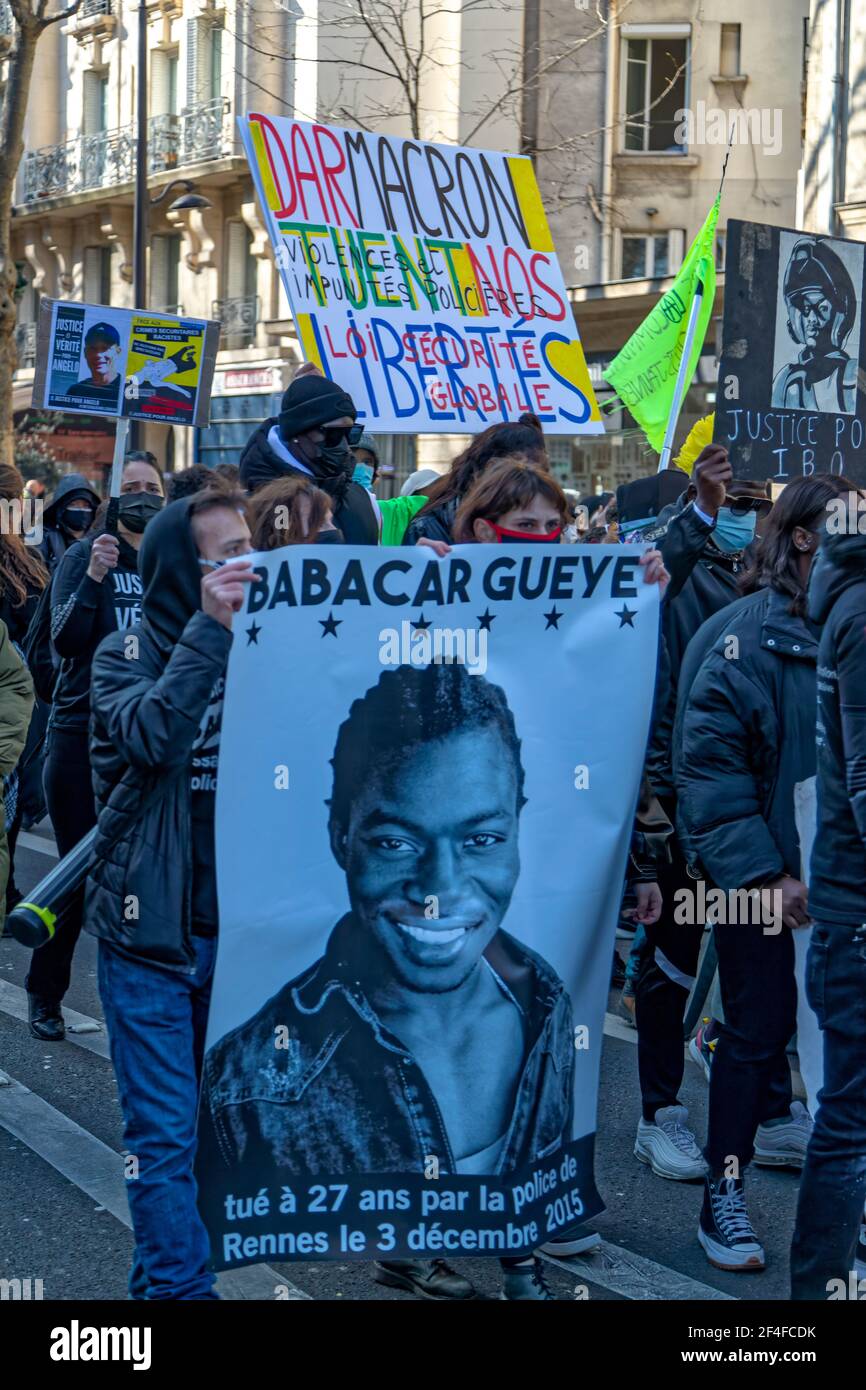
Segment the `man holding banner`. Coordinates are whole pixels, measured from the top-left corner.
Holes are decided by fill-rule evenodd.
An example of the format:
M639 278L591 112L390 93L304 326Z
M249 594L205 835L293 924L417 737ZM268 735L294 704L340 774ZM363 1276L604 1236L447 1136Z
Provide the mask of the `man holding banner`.
M124 1120L125 1141L138 1166L127 1187L136 1245L129 1296L157 1300L214 1298L207 1236L196 1210L192 1172L198 1080L218 928L213 839L215 786L196 769L197 749L206 743L210 757L218 747L222 684L232 637L232 621L254 572L242 558L249 551L249 534L238 497L220 492L186 498L167 506L148 526L140 551L140 571L144 587L135 661L127 658L128 633L118 632L104 639L93 661L91 751L98 818L94 857L87 888L87 929L99 938L99 982Z

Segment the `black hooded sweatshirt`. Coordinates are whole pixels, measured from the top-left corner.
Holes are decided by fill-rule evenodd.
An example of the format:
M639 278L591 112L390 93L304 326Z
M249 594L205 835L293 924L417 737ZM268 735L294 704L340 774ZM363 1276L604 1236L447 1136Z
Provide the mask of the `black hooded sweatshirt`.
M818 821L809 874L809 911L815 921L854 928L866 920L866 535L825 536L811 575L809 590L809 616L823 627L818 652L817 679L817 799Z
M42 517L43 533L38 549L50 574L54 570L70 545L79 538L59 527L58 513L75 500L88 499L96 510L99 505L99 497L86 478L82 474L73 473L63 477L52 495L51 502L44 508Z
M124 633L111 634L100 644L93 661L91 693L91 761L98 818L94 863L87 883L87 929L124 951L182 972L194 963L193 935L212 935L217 929L213 828L215 769L219 732L219 708L232 633L200 609L201 570L188 516L193 497L169 503L149 524L138 557L144 590L138 652L134 660L124 652ZM138 914L131 918L125 906L132 899Z
M379 524L373 499L362 485L352 480L343 468L322 468L317 472L313 470L312 481L331 497L334 524L341 532L346 543L377 545L379 541ZM268 433L278 422L277 417L271 417L255 430L245 446L240 459L240 483L251 494L263 486L279 478L311 475L300 468L295 468L276 453L268 442Z
M51 639L61 664L52 699L51 726L86 733L89 724L91 663L96 649L103 638L113 631L129 631L140 621L142 585L137 566L137 552L120 536L118 564L99 583L87 574L94 537L89 537L70 546L57 567L52 581L51 598Z

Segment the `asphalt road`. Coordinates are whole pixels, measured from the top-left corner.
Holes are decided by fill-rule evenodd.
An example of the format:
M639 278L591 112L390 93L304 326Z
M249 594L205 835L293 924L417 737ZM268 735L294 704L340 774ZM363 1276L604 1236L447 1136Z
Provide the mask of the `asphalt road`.
M105 1049L105 1032L75 1034L79 1041L50 1046L34 1039L18 1016L29 954L12 940L0 940L0 1068L12 1081L0 1087L0 1278L41 1279L43 1299L123 1299L132 1244L124 1210L118 1153L122 1150L121 1120L110 1061L92 1047ZM686 1298L787 1299L787 1257L795 1211L797 1174L785 1171L755 1169L748 1180L751 1215L768 1253L768 1268L761 1274L728 1275L709 1266L695 1238L701 1187L660 1180L632 1156L639 1109L635 1045L629 1036L605 1036L595 1174L608 1210L593 1224L605 1241L602 1253L571 1262L568 1268L546 1264L547 1278L560 1299ZM301 1263L275 1265L240 1297L274 1297L269 1279L275 1269L283 1296L352 1300L407 1299L412 1295L374 1283L371 1264ZM65 1004L93 1020L103 1019L96 986L96 943L83 936L76 954L73 982ZM687 1060L683 1097L700 1140L704 1136L707 1088L698 1069ZM499 1272L496 1260L457 1261L483 1297L499 1297ZM29 847L18 847L17 878L25 894L55 860Z

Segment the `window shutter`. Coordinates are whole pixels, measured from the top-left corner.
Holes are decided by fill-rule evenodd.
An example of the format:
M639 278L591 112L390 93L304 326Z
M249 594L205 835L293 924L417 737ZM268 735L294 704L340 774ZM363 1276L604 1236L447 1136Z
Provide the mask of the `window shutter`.
M199 49L200 25L198 19L187 19L187 65L186 70L187 106L197 105L200 99L198 87L199 73Z
M150 52L150 114L156 116L164 115L170 110L169 95L169 63L168 54L163 50L156 49Z
M82 126L84 135L93 135L98 133L102 130L103 112L102 87L102 79L98 73L91 71L85 71L83 85L83 119Z
M221 96L222 76L222 55L223 29L222 25L215 25L211 28L210 43L210 57L209 96L211 100L216 100Z
M243 297L246 289L246 262L248 251L248 234L245 225L237 220L227 223L228 236L227 246L226 298Z

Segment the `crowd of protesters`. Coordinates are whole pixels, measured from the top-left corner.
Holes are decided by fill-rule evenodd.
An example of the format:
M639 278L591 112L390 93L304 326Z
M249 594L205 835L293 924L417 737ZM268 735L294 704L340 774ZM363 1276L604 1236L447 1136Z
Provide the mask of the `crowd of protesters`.
M866 1166L866 538L829 529L830 503L858 496L854 483L821 473L790 482L774 501L765 483L734 478L725 450L709 444L694 461L582 501L564 491L550 470L542 427L535 416L487 427L444 471L420 468L393 499L376 499L379 445L358 423L352 397L314 369L304 368L285 392L280 413L254 431L236 468L196 466L165 476L152 453L127 455L115 525L90 482L76 473L63 478L45 509L39 546L13 533L0 535L0 772L5 777L5 843L0 840L0 904L15 905L14 850L19 828L49 815L61 856L96 826L92 867L73 920L34 953L27 979L30 1031L44 1043L64 1040L63 1004L81 923L99 940L99 980L129 1151L139 1159L138 1180L127 1185L136 1246L129 1288L133 1299L217 1298L194 1180L197 1099L219 923L215 870L214 820L224 679L235 616L255 575L249 554L295 544L421 545L441 556L466 543L640 543L645 582L661 585L662 615L654 711L625 882L610 887L622 899L621 924L630 941L621 1006L636 1028L641 1112L633 1153L661 1179L700 1184L696 1236L712 1264L729 1271L761 1270L766 1259L745 1198L752 1163L800 1170L800 1201L791 1261L793 1298L821 1298L865 1256L862 1230ZM717 990L688 1050L709 1083L709 1126L701 1144L682 1101L687 1007L707 949L717 956ZM378 1262L373 1277L426 1298L457 1301L475 1296L471 1282L444 1260ZM537 1257L502 1261L503 1298L552 1299ZM761 904L748 921L721 910L709 924L699 887ZM564 1258L584 1248L586 1234L579 1226L542 1248ZM0 469L0 495L20 499L25 485L15 469ZM817 813L810 860L804 813L817 782Z

